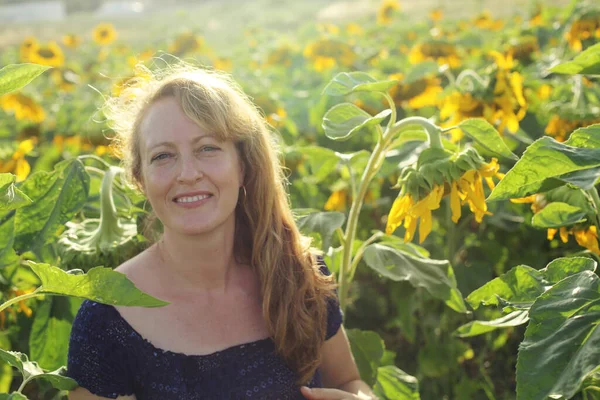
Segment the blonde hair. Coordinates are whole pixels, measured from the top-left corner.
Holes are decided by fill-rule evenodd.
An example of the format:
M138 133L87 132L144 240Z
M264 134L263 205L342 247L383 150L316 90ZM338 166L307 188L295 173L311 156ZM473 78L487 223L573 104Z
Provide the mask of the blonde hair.
M116 133L117 144L122 150L123 161L134 183L140 184L142 168L139 143L140 124L148 107L159 99L169 96L175 98L186 116L203 128L213 133L220 141L234 141L243 166L245 193L241 195L236 208L236 226L234 250L236 257L241 258L251 266L260 280L263 316L279 354L298 377L297 383L304 384L310 380L320 363L321 348L325 340L327 325L327 299L335 296L333 278L320 272L314 253L310 248L310 239L300 233L294 221L285 187L286 180L278 158L278 146L262 115L233 79L223 73L197 68L180 62L176 65L154 72L145 69L140 79L133 79L120 95L107 101L104 110L110 125Z

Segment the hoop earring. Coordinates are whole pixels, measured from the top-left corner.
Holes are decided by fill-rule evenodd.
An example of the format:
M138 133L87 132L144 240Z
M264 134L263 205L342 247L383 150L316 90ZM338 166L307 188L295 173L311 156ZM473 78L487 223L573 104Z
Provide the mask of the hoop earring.
M244 196L244 201L246 201L247 197L247 193L246 189L244 185L242 185L241 188L243 190Z

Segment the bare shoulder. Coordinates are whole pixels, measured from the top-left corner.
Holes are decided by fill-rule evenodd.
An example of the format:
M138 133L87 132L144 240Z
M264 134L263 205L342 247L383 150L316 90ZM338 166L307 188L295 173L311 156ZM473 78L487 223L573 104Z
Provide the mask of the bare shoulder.
M151 246L132 258L126 261L114 269L116 271L124 274L137 286L143 290L143 286L147 286L144 282L148 280L149 274L147 273L148 267L156 262L155 247Z
M74 390L69 392L68 399L71 400L105 400L103 399L109 400L109 398L94 395L86 389L82 387L79 387ZM136 400L135 395L130 395L126 396L121 396L117 397L117 400Z

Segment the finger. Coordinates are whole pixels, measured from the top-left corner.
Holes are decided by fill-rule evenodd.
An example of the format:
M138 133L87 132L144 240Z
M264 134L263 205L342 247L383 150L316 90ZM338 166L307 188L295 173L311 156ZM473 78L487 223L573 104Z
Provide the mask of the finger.
M310 388L303 386L301 389L302 393L307 399L312 400L338 400L349 399L353 398L351 394L347 392L336 389L314 388Z

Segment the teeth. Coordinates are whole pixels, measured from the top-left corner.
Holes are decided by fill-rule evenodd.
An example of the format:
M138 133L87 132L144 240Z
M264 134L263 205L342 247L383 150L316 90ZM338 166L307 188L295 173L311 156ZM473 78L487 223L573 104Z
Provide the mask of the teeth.
M211 196L207 195L196 195L198 196L182 197L178 198L177 197L176 202L181 203L186 203L198 201L207 198Z

